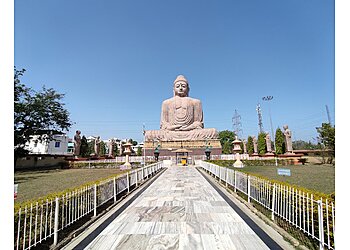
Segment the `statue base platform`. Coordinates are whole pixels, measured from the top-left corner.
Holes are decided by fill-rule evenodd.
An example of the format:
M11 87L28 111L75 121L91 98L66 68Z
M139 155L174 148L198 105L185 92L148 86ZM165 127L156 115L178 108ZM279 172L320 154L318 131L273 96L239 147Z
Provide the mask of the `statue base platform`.
M205 150L208 145L211 150L211 155L222 155L222 148L220 142L220 140L216 139L212 139L210 140L205 140L183 141L145 141L145 152L146 156L154 156L154 151L157 146L160 145L159 152L159 156L177 156L175 151L182 148L190 151L187 156L205 155Z
M235 168L243 168L244 166L240 159L238 159L238 161L237 159L233 165Z
M264 156L274 156L275 154L271 152L268 152L267 154L266 152Z

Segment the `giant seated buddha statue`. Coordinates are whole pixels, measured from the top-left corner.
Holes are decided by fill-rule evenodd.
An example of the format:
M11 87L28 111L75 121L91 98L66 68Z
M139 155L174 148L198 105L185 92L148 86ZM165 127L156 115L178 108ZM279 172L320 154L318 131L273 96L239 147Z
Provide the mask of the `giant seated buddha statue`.
M196 140L218 139L218 134L215 128L204 129L202 105L200 100L188 97L189 89L189 83L183 75L178 75L173 84L174 97L163 101L162 106L160 130L150 130L145 132L145 137L146 141L173 141Z

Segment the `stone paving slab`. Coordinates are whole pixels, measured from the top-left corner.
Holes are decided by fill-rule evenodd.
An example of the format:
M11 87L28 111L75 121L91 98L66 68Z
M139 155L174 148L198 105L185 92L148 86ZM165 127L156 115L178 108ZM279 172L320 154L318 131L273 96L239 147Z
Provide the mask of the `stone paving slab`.
M264 243L245 222L214 189L194 167L170 167L144 192L124 211L97 236L85 249L157 249L269 249Z

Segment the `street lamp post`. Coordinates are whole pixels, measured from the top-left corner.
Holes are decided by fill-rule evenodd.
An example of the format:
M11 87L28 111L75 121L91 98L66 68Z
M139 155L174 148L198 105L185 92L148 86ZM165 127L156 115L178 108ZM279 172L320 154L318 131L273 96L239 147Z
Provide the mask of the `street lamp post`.
M143 158L143 165L145 166L146 165L146 161L145 148L145 124L143 124L143 138L144 136L143 149L144 153L143 156L144 160Z
M274 143L274 150L276 150L275 139L273 128L271 114L270 104L268 104L269 112L270 123L271 129L272 138ZM269 103L273 98L273 96L264 96L266 97L262 97L262 99L263 101L267 101ZM277 157L275 157L275 165L278 166L277 159Z

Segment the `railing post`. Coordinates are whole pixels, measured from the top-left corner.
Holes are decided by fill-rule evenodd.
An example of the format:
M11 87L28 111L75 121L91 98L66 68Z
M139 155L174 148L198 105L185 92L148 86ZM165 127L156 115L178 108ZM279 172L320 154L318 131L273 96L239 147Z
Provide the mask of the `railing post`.
M226 184L225 184L227 188L228 186L228 168L226 168L226 176L225 180Z
M129 185L130 187L129 176L129 172L126 173L127 185L127 191L129 194L130 189Z
M55 210L54 227L54 239L53 246L56 246L58 241L58 226L59 220L58 221L59 214L58 216L59 212L59 199L60 198L56 197L55 204Z
M234 192L238 191L237 190L237 183L236 182L237 178L236 174L237 172L238 171L234 170Z
M248 197L248 203L250 203L250 184L251 180L250 182L250 176L248 175L247 191Z
M322 197L320 201L319 199L317 202L318 206L318 213L319 229L319 241L320 241L319 245L319 249L322 250L324 249L324 235L323 218L323 214L322 201Z
M113 191L114 199L114 203L116 203L116 192L117 194L116 189L116 179L114 176L113 183Z
M138 173L137 169L135 170L136 178L135 176L136 180L136 187L138 187L138 175L137 171Z
M94 184L94 217L98 216L97 215L97 184Z
M272 195L272 200L271 211L272 209L271 219L274 220L274 216L275 204L275 199L276 189L276 185L274 182L273 186Z

